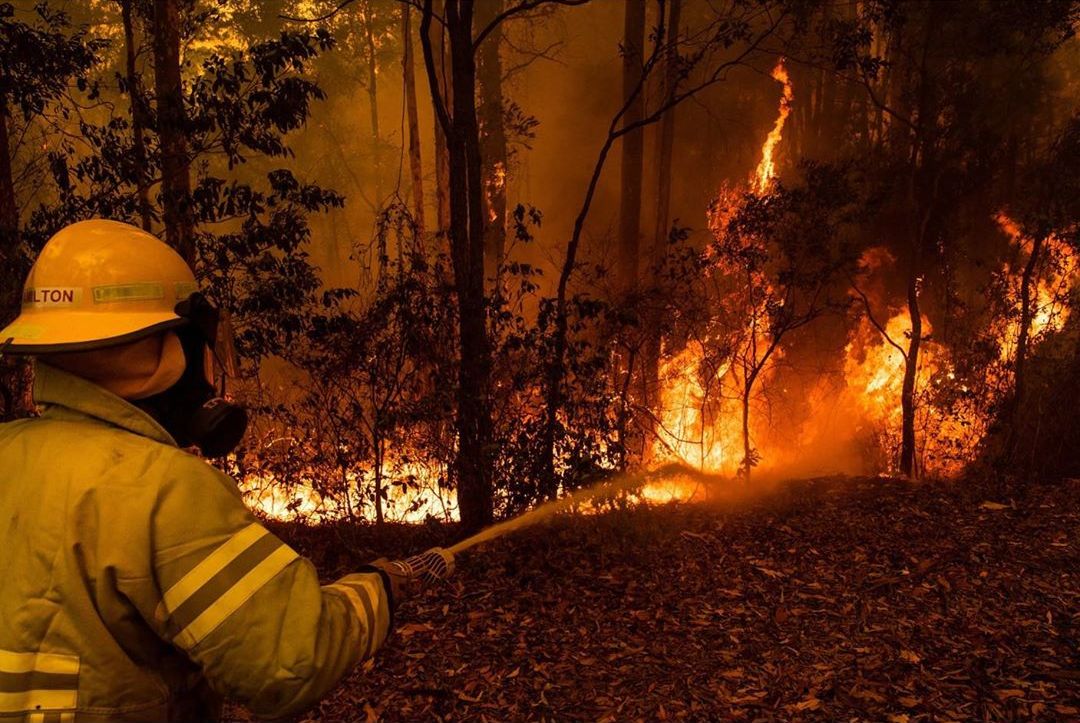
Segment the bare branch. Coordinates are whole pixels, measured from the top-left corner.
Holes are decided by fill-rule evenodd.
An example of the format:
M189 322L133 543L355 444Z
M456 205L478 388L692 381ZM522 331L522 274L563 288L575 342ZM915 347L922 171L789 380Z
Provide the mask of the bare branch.
M434 51L431 43L430 30L433 17L433 0L423 0L421 21L419 32L423 52L425 69L428 79L434 107L436 111L437 119L445 135L449 137L452 133L451 120L442 96L438 73L434 61Z
M502 22L516 15L528 12L544 5L580 6L586 4L592 0L524 0L520 3L505 10L494 18L473 40L473 48L474 52L488 35Z
M886 330L878 321L874 315L872 309L870 302L867 296L858 286L853 278L849 278L850 286L860 298L863 303L867 317L871 323L875 328L887 342L901 353L906 363L908 356L907 352L903 347L893 340Z

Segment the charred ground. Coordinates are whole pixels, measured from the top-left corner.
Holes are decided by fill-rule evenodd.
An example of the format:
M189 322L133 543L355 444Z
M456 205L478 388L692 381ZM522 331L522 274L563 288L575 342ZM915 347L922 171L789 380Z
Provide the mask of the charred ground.
M895 480L830 478L787 484L763 499L739 505L644 508L562 519L464 555L454 582L402 606L394 641L305 718L312 720L629 720L712 719L929 720L1074 719L1080 715L1080 539L1080 481L1002 490L978 484L910 484ZM359 564L367 556L442 541L451 531L438 528L401 528L386 535L348 540L315 527L279 529L329 575Z

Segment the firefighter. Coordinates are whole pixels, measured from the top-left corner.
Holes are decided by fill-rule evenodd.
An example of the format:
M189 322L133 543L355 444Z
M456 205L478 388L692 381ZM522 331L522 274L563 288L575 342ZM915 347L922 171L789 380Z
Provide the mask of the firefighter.
M260 716L285 716L316 703L358 662L373 655L391 633L394 604L419 576L447 573L453 559L443 550L400 563L381 562L321 587L314 566L266 529L246 508L234 481L184 448L197 447L207 456L226 455L240 440L247 422L243 409L215 394L212 359L216 338L217 311L199 294L193 273L179 255L153 236L125 223L93 219L68 226L48 241L25 283L20 317L0 332L3 353L35 356L34 398L41 416L0 426L0 719L40 722L216 720L224 695L243 703Z

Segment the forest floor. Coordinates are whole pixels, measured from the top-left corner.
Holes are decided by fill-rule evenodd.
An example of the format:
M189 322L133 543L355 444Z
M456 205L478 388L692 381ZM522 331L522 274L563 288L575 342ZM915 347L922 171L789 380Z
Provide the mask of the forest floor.
M749 503L640 508L598 515L564 517L466 553L453 580L401 606L396 634L380 654L357 670L305 720L339 721L688 720L862 720L866 721L1080 719L1080 480L1029 487L1021 494L981 489L977 483L913 485L888 479L827 479L788 483ZM330 576L360 562L314 528L287 528L279 531ZM397 530L399 554L436 542L444 530Z

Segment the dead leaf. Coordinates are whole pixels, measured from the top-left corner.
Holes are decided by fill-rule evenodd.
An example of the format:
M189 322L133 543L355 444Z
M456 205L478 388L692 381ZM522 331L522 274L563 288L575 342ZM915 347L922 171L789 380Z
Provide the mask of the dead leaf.
M423 632L430 632L434 630L434 625L427 623L409 623L400 627L395 631L397 635L404 637L408 637L415 634Z
M821 700L813 696L811 696L798 703L788 706L788 709L798 711L817 710L821 705Z

